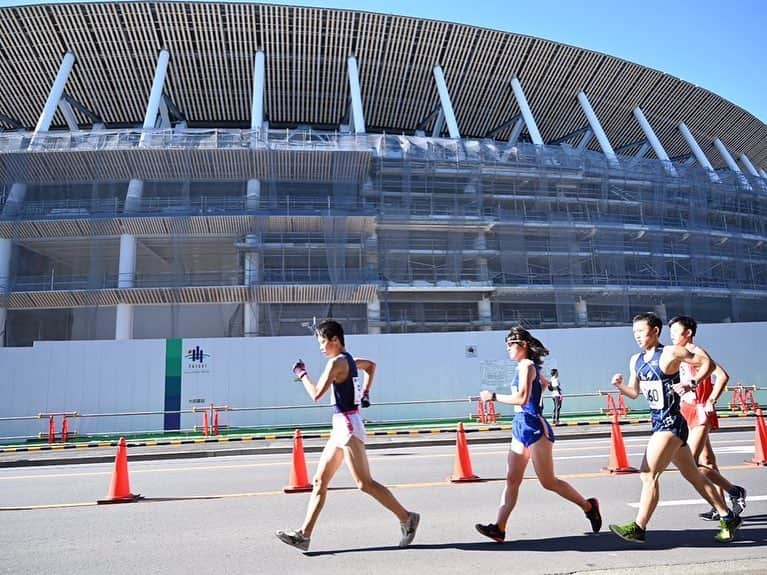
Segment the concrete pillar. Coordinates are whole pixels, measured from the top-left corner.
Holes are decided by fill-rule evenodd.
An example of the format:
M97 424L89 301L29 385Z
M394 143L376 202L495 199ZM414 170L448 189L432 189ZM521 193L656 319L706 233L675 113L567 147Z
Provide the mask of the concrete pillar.
M669 319L667 313L666 307L664 303L659 303L654 306L654 310L663 323L665 325Z
M136 241L135 236L128 234L122 234L120 240L120 249L118 279L118 288L132 288L135 284L136 258ZM115 340L121 340L132 339L133 335L133 306L129 304L121 304L117 305L115 332Z
M11 188L2 211L3 217L11 217L16 215L20 210L24 201L27 189L26 184L17 182L12 184Z
M490 299L486 297L482 297L478 303L478 313L480 325L480 331L492 331L492 308Z
M4 295L8 292L10 284L10 266L12 246L12 241L8 239L0 238L0 296ZM5 307L0 306L0 347L4 347L6 337L6 325L7 311Z
M376 299L367 303L368 334L381 334L380 321L380 301L377 297Z
M575 302L575 318L576 324L580 326L584 326L588 324L588 308L586 300L580 299Z
M487 258L484 253L480 253L477 258L478 266L478 277L480 281L489 281L489 275ZM485 232L479 232L475 244L475 249L482 251L486 250L486 237Z
M244 281L246 286L251 286L259 283L262 277L262 272L261 253L257 251L247 251L244 257ZM246 301L243 306L243 332L245 337L251 337L260 335L259 325L260 323L260 313L259 304L255 302ZM247 235L246 242L249 244L255 244L259 241L259 237L255 234Z

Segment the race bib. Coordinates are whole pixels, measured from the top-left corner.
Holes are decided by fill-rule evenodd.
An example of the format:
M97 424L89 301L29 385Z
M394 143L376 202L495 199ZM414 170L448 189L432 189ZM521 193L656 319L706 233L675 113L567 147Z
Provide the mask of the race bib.
M655 380L649 381L640 381L640 389L646 398L651 409L659 410L663 408L663 385L661 381Z

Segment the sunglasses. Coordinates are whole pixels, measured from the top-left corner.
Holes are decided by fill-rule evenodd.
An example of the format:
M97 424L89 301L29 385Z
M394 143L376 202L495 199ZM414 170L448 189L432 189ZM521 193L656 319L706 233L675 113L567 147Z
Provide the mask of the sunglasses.
M509 346L510 346L514 344L520 345L525 342L522 340L506 340L506 345Z

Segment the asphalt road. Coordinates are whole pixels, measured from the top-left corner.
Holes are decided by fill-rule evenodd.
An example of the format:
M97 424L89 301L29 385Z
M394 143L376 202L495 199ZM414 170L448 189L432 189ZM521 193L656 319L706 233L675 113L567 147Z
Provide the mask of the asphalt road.
M473 523L493 521L501 491L505 465L505 443L469 443L474 472L486 481L457 485L445 480L452 470L455 447L442 445L407 445L370 451L371 468L376 479L390 486L406 507L422 513L421 527L411 549L398 550L399 528L396 519L367 496L355 490L347 470L340 470L307 555L278 542L273 530L301 525L308 495L281 493L289 474L290 457L279 453L176 460L132 461L129 465L132 491L147 498L136 504L96 506L94 501L106 495L113 466L107 463L0 469L0 573L186 574L195 573L363 574L368 573L490 573L510 571L527 575L575 573L687 573L696 564L695 573L767 573L767 468L744 464L753 456L754 431L715 434L715 445L726 476L749 489L749 502L738 540L726 546L714 542L715 525L697 519L697 513L708 508L676 471L668 471L661 480L661 499L644 546L629 545L607 532L606 524L629 522L634 516L641 486L637 475L610 476L600 470L608 462L609 438L583 438L557 442L555 449L556 471L586 496L600 497L606 529L593 536L580 509L539 487L531 466L507 530L508 543L500 545L482 539L473 529ZM631 464L638 465L646 437L624 437ZM315 467L318 453L306 454L310 472Z

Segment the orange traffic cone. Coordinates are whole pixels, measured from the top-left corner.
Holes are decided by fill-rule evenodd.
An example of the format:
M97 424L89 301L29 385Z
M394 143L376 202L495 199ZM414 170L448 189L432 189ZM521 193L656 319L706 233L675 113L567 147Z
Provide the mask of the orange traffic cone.
M294 436L294 441L292 455L292 464L289 479L289 484L284 487L283 492L288 493L312 491L312 485L309 481L304 453L302 438L300 430L296 429Z
M602 469L614 474L625 474L636 473L639 471L635 468L630 466L627 455L618 418L617 410L613 415L613 421L611 425L611 449L609 459L608 467Z
M127 447L125 437L120 437L112 478L111 480L107 499L97 501L98 504L104 504L134 502L143 498L139 495L130 493L130 489L127 458Z
M755 446L754 458L745 462L767 467L767 424L765 424L764 415L760 408L756 408Z
M458 424L456 446L456 454L453 475L448 479L452 482L465 482L482 481L479 477L473 474L472 466L463 424L464 423L460 422Z

